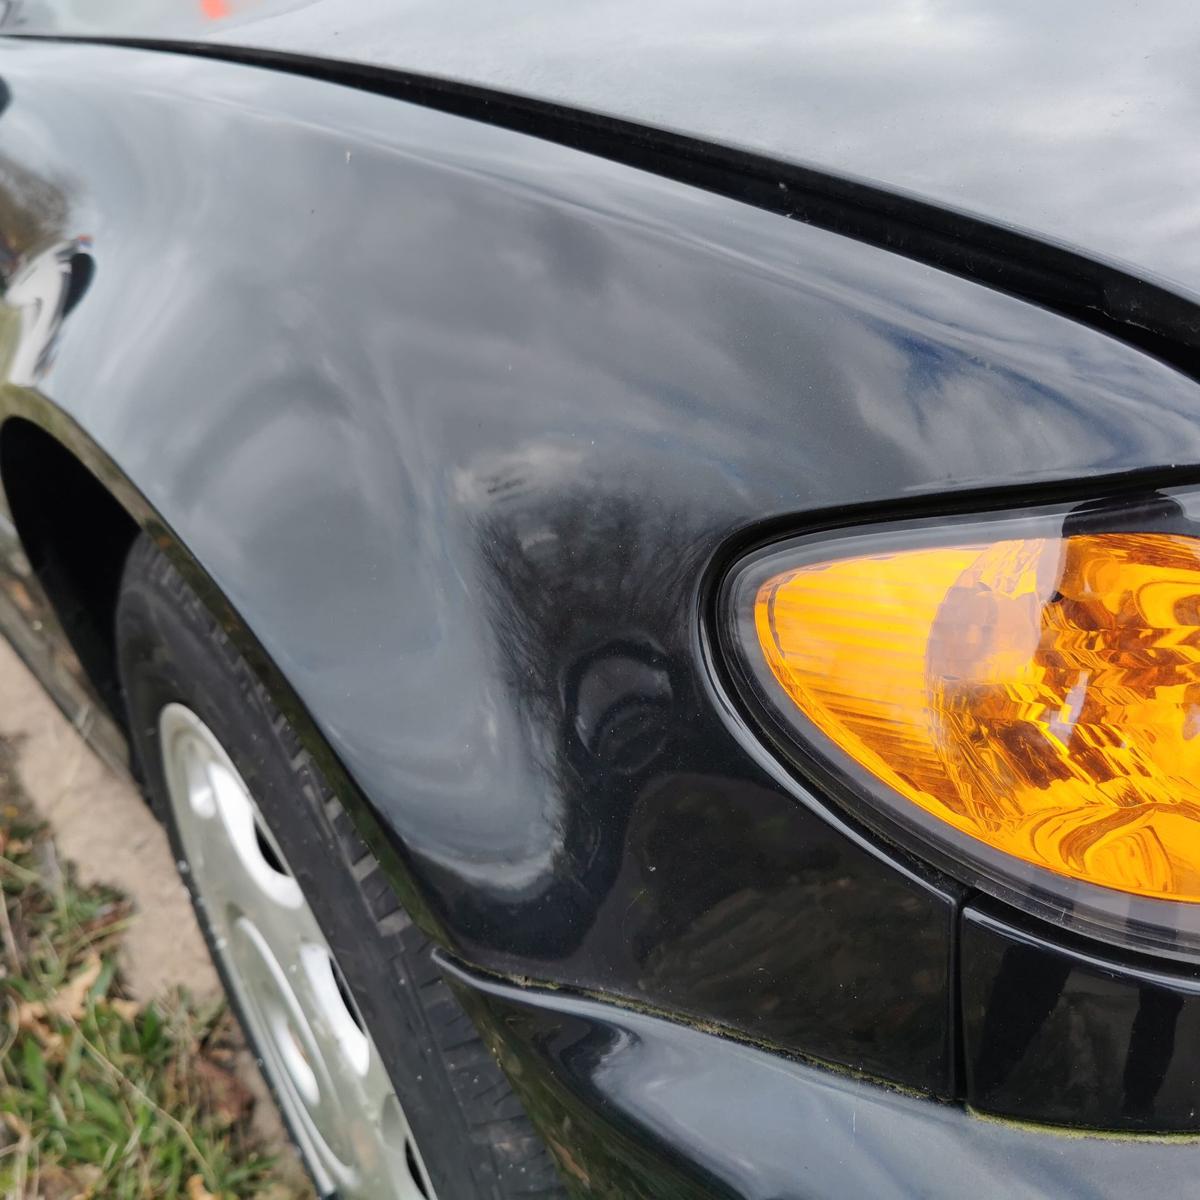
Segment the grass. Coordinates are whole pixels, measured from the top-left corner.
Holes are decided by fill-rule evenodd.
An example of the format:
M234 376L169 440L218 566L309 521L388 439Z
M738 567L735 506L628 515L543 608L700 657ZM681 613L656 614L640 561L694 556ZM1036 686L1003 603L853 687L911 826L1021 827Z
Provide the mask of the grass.
M222 1005L197 1005L182 993L142 1006L124 995L115 956L132 914L122 895L104 887L79 886L69 865L60 865L52 839L32 819L15 780L11 749L0 742L0 1069L0 1195L7 1200L214 1200L290 1200L294 1193L273 1180L273 1161L257 1149L246 1127L253 1100L233 1069L238 1039Z

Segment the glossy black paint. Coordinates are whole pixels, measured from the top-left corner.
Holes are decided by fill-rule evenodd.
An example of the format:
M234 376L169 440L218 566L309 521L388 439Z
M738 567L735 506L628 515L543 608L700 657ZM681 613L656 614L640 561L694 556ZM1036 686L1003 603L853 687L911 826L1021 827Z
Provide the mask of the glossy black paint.
M1119 1130L1200 1131L1200 970L1175 964L1168 967L1143 961L1134 965L1093 944L1054 938L1033 927L1020 927L982 907L964 909L961 957L967 1099L980 1109L1042 1122Z
M188 554L277 671L385 826L426 922L457 955L484 968L623 998L937 1094L954 1093L950 962L958 889L853 826L775 762L726 699L699 635L713 585L738 548L770 531L1059 492L1085 496L1121 476L1168 481L1200 464L1200 387L1157 360L1042 310L819 229L554 144L309 79L147 51L27 44L0 47L0 72L12 100L0 118L0 234L21 266L89 240L87 290L66 312L62 271L45 273L62 317L48 334L11 300L0 314L0 348L10 368L3 406L68 441L140 517ZM33 375L13 381L11 363L33 363Z
M1137 1196L1191 1196L1195 1189L1195 1138L1151 1139L1074 1134L1006 1123L783 1058L653 1017L564 995L516 989L449 965L456 990L509 1073L526 1107L559 1159L563 1177L580 1195L652 1200L803 1200L868 1197L872 1200L960 1200L965 1195L1012 1200L1091 1200Z
M81 5L67 0L13 0L2 17L5 28L114 36L182 38L221 50L244 47L432 74L695 135L701 139L753 150L852 180L878 181L891 192L922 197L947 210L975 212L999 227L1015 227L1166 283L1193 304L1200 295L1200 156L1192 152L1200 111L1195 65L1200 52L1200 21L1190 0L1159 0L1151 7L1090 0L957 0L949 4L898 5L887 0L760 0L698 6L688 0L608 0L603 4L563 4L556 0L514 0L501 6L433 0L268 0L230 5L226 19L209 20L192 0ZM1142 301L1119 282L1100 302L1127 309L1136 321ZM1191 321L1190 338L1200 342L1200 322Z
M1200 371L1200 333L1194 300L1112 262L1099 261L1069 247L857 179L713 143L655 127L418 73L336 61L323 57L213 43L147 39L100 39L95 44L177 53L286 72L382 95L537 137L644 170L816 226L962 276L1055 311L1155 355L1193 377Z

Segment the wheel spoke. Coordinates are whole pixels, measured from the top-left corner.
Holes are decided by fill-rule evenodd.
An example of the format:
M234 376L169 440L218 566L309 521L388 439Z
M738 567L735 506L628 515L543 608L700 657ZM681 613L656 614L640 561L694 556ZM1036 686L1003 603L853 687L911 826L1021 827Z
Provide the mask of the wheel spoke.
M376 1047L365 1029L310 906L240 775L209 729L190 710L173 703L160 716L160 735L171 805L195 893L214 936L214 942L280 1100L319 1186L349 1199L360 1197L421 1200L434 1196L408 1124Z

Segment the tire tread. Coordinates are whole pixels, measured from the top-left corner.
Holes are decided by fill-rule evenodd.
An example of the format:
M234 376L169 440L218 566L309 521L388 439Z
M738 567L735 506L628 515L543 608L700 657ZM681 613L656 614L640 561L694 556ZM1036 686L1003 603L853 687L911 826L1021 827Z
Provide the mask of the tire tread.
M384 958L390 964L393 987L416 998L429 1043L435 1048L471 1144L479 1151L476 1175L479 1197L489 1200L566 1200L567 1194L551 1157L494 1057L443 978L432 955L433 944L405 912L383 868L359 832L351 814L323 776L286 715L278 709L259 677L183 576L150 539L142 535L131 548L125 570L125 580L144 581L169 596L193 624L200 626L235 678L243 698L258 710L286 753L302 796L330 833L336 851L370 918Z

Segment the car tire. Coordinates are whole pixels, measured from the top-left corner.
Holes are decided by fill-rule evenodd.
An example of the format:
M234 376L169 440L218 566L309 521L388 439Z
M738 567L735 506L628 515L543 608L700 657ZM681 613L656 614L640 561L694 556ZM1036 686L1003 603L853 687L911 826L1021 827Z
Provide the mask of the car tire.
M263 1044L263 1021L247 1014L248 978L226 940L220 881L204 883L189 861L188 838L171 792L170 772L182 770L164 758L164 736L175 739L167 712L194 723L197 738L210 733L241 781L266 826L266 835L256 826L259 849L294 878L324 937L347 1011L377 1050L412 1137L405 1147L414 1187L395 1194L451 1200L565 1197L556 1168L497 1064L440 974L429 940L400 908L392 887L334 792L250 666L183 576L145 534L134 544L126 560L116 612L117 659L133 748L149 801L166 824L175 855L226 990L310 1170L314 1170L313 1148L297 1125L295 1081ZM326 1195L377 1195L340 1182L318 1162L313 1175ZM207 878L229 860L212 852Z

